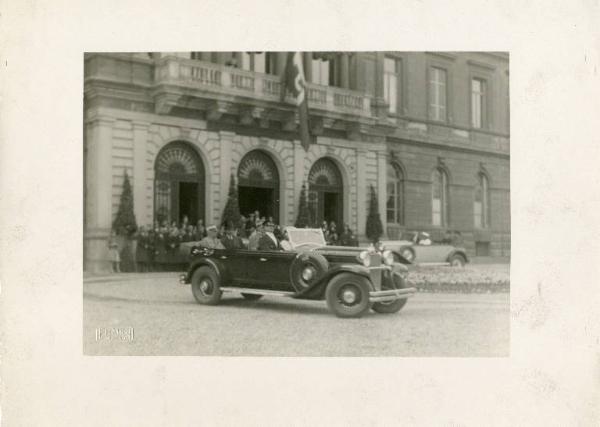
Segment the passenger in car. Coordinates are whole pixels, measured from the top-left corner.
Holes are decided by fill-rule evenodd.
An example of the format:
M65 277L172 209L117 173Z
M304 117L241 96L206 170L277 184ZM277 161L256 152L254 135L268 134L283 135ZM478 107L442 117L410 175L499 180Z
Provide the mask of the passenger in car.
M241 238L237 236L236 230L234 226L230 221L225 229L224 235L221 239L221 242L226 249L230 250L237 249L242 249L243 245Z
M419 245L423 245L427 246L432 244L429 233L425 232L420 232L419 235L417 243Z
M199 242L199 246L207 248L216 249L226 249L221 242L217 237L217 228L215 225L211 225L206 229L208 235Z
M284 230L283 233L282 238L279 242L281 249L285 251L289 251L293 250L293 246L289 240L289 235L287 230Z
M259 241L261 237L264 233L264 229L262 221L261 222L260 220L256 222L256 228L252 234L250 235L249 240L248 249L251 250L258 250L259 242Z

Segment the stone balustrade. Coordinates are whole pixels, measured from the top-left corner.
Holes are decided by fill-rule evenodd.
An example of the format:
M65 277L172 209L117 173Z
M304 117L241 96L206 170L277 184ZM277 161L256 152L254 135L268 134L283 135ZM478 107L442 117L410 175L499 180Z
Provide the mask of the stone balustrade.
M238 96L250 97L265 101L280 102L282 86L278 76L253 72L218 64L172 56L160 58L155 67L155 85L165 84L183 86L187 88L208 92ZM308 96L309 108L337 113L343 113L366 117L372 117L370 96L363 93L342 88L317 85L308 83Z

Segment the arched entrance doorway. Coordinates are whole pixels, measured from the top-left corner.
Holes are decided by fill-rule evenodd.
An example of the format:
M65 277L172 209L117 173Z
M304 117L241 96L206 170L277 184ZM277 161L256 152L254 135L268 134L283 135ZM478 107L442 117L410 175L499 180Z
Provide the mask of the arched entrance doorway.
M241 161L238 170L238 188L240 212L245 215L258 210L261 216L269 217L270 216L274 217L275 222L279 222L279 205L280 201L279 188L279 175L275 164L269 155L259 150L255 150L246 154Z
M179 225L183 217L187 216L191 224L195 224L200 219L204 220L205 209L204 192L204 186L205 174L202 162L198 154L188 143L177 141L168 144L159 152L155 164L154 211L154 218L161 223L166 220L169 224L175 220Z
M330 222L335 221L339 229L343 221L343 182L341 174L338 168L333 161L327 158L320 158L312 167L309 174L309 192L308 197L309 209L311 216L311 221L315 225L319 225L324 221Z

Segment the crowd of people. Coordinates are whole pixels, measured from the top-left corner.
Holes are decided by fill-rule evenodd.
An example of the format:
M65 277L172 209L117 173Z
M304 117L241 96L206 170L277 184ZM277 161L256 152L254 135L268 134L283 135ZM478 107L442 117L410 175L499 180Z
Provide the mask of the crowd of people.
M196 224L191 224L185 215L179 225L174 221L169 225L167 221L157 222L153 226L145 227L139 227L136 237L137 243L134 257L137 264L137 271L166 271L185 268L186 258L180 249L181 244L187 242L196 242L203 247L226 249L237 249L246 248L250 250L289 250L291 247L283 228L275 222L272 216L261 216L258 210L241 217L241 225L238 229L232 223L223 224L219 227L212 225L206 227L202 219L198 220ZM323 234L328 245L358 246L358 240L348 225L345 224L340 234L334 221L329 222L323 221L322 226ZM119 268L118 263L114 262L118 259L118 252L115 247L115 243L112 238L109 244L109 255L114 271Z

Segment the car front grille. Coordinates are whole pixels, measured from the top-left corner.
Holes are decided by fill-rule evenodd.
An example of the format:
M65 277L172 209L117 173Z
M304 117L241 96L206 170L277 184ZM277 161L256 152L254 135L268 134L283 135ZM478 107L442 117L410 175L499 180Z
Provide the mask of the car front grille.
M383 270L379 269L382 263L382 258L380 254L374 253L370 255L370 277L373 284L376 290L380 290L381 288Z

